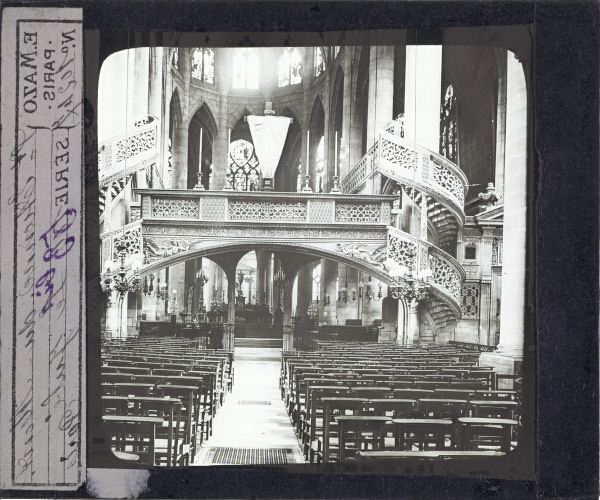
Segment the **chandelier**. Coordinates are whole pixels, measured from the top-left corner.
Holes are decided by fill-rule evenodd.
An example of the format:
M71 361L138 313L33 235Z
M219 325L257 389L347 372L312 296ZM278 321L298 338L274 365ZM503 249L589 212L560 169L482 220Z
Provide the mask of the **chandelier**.
M124 237L115 242L115 246L119 260L119 266L116 271L112 271L110 266L113 263L108 261L105 265L105 271L100 275L101 281L101 285L103 292L110 296L114 290L118 293L118 298L121 299L129 292L138 292L140 284L140 277L139 270L142 264L140 259L134 259L131 265L133 273L127 277L127 270L125 264L125 259L127 255L127 246Z
M209 281L209 277L205 274L203 269L199 269L196 274L196 282L199 287L199 301L196 313L202 316L206 313L206 308L204 302L204 285Z
M391 260L387 262L393 282L389 287L393 298L406 300L408 304L419 303L427 298L430 288L429 279L432 273L430 269L425 270L421 273L415 274L414 270L416 253L414 249L410 248L407 253L408 259L408 267L402 266Z

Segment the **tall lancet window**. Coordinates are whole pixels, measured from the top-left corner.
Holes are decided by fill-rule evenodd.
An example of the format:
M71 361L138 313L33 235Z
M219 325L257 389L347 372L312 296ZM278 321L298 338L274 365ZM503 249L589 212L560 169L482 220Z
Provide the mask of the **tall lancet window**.
M175 47L173 51L172 60L172 64L175 69L179 69L179 63L178 65L179 59L179 52L177 47Z
M314 47L314 73L315 77L317 77L324 72L325 68L325 61L321 47Z
M233 58L233 87L241 89L259 89L259 79L260 61L257 52L255 48L237 48Z
M440 124L440 144L439 153L451 161L457 163L458 157L458 153L457 149L458 145L457 119L456 104L456 98L452 84L447 86L441 109Z
M197 49L192 52L192 77L202 82L214 84L214 51L209 48Z
M321 262L315 264L313 268L312 296L312 300L316 302L319 298L321 278Z
M325 169L324 152L324 136L321 136L317 147L315 169L316 175L315 188L316 192L323 192L323 181Z
M229 157L229 172L233 189L239 191L258 191L259 187L259 173L258 169L259 163L255 153L253 144L245 140L241 139L231 143Z
M302 71L301 58L299 51L295 48L286 48L280 56L278 60L278 87L284 87L290 85L300 84L302 79L301 72Z

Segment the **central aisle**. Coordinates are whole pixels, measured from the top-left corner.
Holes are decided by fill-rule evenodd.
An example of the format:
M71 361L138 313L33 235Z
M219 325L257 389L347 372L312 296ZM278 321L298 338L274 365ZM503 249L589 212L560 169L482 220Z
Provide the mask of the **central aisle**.
M290 463L304 463L304 458L294 431L280 394L279 381L281 362L281 348L245 348L237 347L235 351L234 368L234 382L232 392L227 394L223 406L219 408L214 422L213 435L204 442L193 465L215 465L240 461L244 464L253 463L279 463L282 459Z

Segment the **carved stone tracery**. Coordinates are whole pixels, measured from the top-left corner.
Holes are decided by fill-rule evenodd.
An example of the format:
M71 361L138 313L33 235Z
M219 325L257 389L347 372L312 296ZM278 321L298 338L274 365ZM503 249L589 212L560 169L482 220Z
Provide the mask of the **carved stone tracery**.
M381 204L370 203L336 203L336 222L370 223L376 223L381 221Z
M276 201L231 200L229 204L229 220L263 221L306 221L306 212L307 208L305 203L296 202Z
M430 257L430 264L432 272L432 280L433 282L449 292L457 301L460 301L461 291L461 278L457 271L450 265L435 254Z
M157 218L190 218L199 219L199 206L198 199L179 199L156 197L152 197L152 217Z
M156 131L154 128L138 133L121 140L116 143L116 156L115 158L116 162L120 162L124 160L148 151L154 150L156 146Z

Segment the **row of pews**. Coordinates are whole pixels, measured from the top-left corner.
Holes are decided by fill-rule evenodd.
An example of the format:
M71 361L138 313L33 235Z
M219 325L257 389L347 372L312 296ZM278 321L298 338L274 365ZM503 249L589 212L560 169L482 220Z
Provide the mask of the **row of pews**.
M102 415L106 438L113 452L118 458L149 466L186 466L192 464L203 441L212 435L213 420L223 402L225 393L231 391L234 377L233 366L233 353L229 351L202 349L198 339L162 338L147 338L107 339L102 344L101 388Z
M317 351L283 351L280 381L281 395L304 452L306 461L317 465L320 471L380 473L462 475L475 472L480 475L498 475L498 469L509 463L506 456L518 446L521 415L519 378L513 375L499 375L491 368L478 366L479 353L469 349L445 345L418 348L376 343L317 342Z

